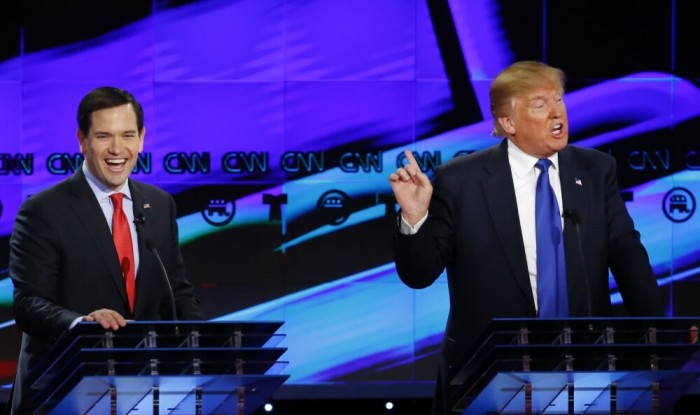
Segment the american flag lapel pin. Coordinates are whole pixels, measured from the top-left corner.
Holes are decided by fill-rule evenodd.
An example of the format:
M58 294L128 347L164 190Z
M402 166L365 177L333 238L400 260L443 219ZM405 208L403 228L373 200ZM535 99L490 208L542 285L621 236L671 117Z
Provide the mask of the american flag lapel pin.
M582 186L582 181L580 179L576 178L575 177L575 181L576 185L581 186Z
M143 205L143 209L149 209L151 207L149 203L146 203Z

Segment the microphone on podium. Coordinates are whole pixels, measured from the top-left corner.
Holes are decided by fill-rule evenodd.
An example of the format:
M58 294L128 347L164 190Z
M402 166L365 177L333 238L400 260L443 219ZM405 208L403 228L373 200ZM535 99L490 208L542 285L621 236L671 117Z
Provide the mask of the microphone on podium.
M577 238L578 246L578 251L585 283L586 292L587 308L588 313L587 317L592 318L592 303L590 289L590 283L586 267L586 264L582 246L581 231L580 232L581 215L579 211L575 209L567 209L565 208L562 216L566 219L569 219L574 226ZM590 324L589 329L593 328Z
M135 215L135 216L133 223L137 225L144 225L146 221L145 215L143 213L139 213Z
M145 242L147 249L151 251L155 256L161 270L161 273L164 279L167 286L168 292L170 296L172 306L172 310L173 320L177 322L178 320L176 305L173 291L169 279L166 269L152 239L148 238ZM176 334L179 334L179 329L176 324L175 329Z

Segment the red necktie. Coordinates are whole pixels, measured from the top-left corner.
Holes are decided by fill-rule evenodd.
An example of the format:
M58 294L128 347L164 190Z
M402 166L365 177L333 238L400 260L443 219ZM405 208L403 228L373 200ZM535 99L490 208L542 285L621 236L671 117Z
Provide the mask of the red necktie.
M122 208L123 193L115 193L110 196L114 209L112 224L112 230L113 238L119 259L120 266L125 280L126 290L131 311L133 312L135 295L135 273L133 249L130 229L127 218Z

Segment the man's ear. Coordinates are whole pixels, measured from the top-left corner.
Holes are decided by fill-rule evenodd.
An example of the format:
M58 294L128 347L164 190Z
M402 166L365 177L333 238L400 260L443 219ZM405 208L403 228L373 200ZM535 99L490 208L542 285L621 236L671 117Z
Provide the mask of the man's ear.
M144 143L144 139L146 131L146 127L144 126L139 134L139 144L138 153L140 153L143 151Z
M78 140L81 153L85 155L85 142L86 138L82 131L81 131L79 127L76 133L76 136Z
M515 126L510 117L506 116L502 117L498 117L498 121L501 126L505 132L511 135L515 134Z

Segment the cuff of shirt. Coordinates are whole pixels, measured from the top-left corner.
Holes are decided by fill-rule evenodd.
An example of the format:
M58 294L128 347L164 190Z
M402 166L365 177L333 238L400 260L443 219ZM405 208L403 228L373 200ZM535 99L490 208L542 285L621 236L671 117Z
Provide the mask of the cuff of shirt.
M425 216L420 220L413 226L412 226L401 216L400 226L399 230L401 234L407 235L411 235L416 234L427 219L428 213L426 212Z
M70 329L74 328L77 324L83 320L84 316L80 316L74 320L73 321L69 327L69 329Z

